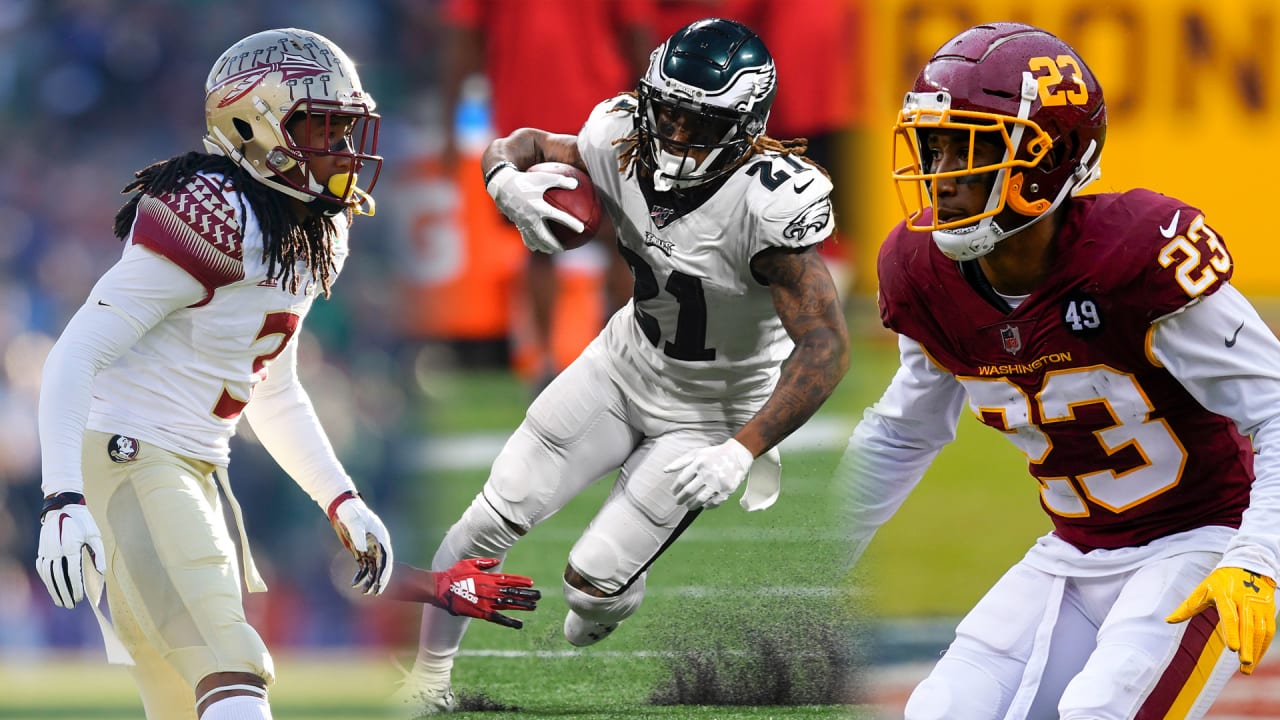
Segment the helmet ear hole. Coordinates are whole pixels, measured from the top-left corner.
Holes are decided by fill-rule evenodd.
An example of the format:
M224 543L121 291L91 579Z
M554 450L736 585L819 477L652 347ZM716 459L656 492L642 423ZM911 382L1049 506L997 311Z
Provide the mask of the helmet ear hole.
M254 134L252 127L248 122L239 118L233 118L232 122L236 130L239 134L244 142L252 141Z

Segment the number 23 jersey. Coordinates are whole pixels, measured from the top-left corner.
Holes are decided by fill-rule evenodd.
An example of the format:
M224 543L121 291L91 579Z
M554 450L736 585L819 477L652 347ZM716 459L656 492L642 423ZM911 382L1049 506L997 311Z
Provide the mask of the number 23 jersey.
M1154 355L1150 345L1154 322L1225 286L1233 269L1226 247L1196 209L1147 190L1075 197L1056 239L1051 267L1039 287L1012 310L984 282L976 265L957 264L941 255L928 234L896 228L882 247L879 262L881 316L886 326L919 342L931 358L964 386L971 411L984 423L1004 433L1028 457L1030 473L1040 481L1041 504L1054 522L1055 534L1083 551L1142 545L1158 537L1210 525L1239 527L1253 478L1252 447L1230 419L1203 408Z
M779 374L779 366L794 348L777 315L768 284L750 270L751 259L768 248L805 248L826 239L835 227L829 197L833 184L813 164L774 152L755 155L725 178L682 194L656 192L640 172L637 158L625 174L619 170L619 154L627 144L614 142L634 133L635 98L624 94L598 105L580 132L577 145L602 202L617 227L618 248L635 276L633 301L616 313L594 345L613 358L614 375L648 411L677 420L706 419L753 413L771 393Z

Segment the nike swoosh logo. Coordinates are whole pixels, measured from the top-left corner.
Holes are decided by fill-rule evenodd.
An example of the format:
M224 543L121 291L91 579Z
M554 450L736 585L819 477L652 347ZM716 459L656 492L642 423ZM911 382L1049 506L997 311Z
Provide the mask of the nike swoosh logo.
M1225 339L1224 343L1227 348L1231 348L1236 344L1239 334L1245 323L1242 321L1229 339Z
M795 185L793 188L796 194L800 194L804 192L815 180L811 178L810 180L802 185Z
M111 307L109 304L101 300L98 300L97 303L99 306L110 307Z
M63 527L65 522L70 516L65 513L61 513L58 519L59 539L62 540Z
M1161 235L1167 239L1171 239L1175 236L1178 223L1180 216L1180 209L1174 212L1175 213L1167 227L1161 227L1159 228Z

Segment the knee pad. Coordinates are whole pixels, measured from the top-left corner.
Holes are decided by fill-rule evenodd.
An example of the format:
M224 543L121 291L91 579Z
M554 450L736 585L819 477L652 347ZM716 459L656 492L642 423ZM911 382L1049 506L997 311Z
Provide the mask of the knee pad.
M904 710L904 720L986 720L1003 717L1011 702L1017 687L1016 679L1011 688L1002 683L985 670L969 663L944 657L935 667L929 676L914 689Z
M483 493L476 496L458 521L450 528L432 560L432 571L446 570L459 560L480 557L492 557L502 560L521 535L486 501Z
M563 587L565 598L569 607L582 618L602 624L614 624L628 617L636 611L643 600L646 579L644 574L620 593L604 597L597 597L581 590L564 580Z

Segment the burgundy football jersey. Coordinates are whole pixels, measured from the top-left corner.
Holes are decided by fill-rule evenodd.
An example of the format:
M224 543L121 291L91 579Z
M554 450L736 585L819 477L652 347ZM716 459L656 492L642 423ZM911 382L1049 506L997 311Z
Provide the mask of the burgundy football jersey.
M1251 445L1229 419L1205 410L1149 352L1151 322L1222 286L1232 275L1231 259L1220 237L1206 224L1200 210L1148 190L1083 196L1071 200L1067 218L1055 241L1055 260L1043 283L1012 311L975 274L976 264L965 266L941 255L928 233L910 232L899 224L882 247L878 264L881 318L886 326L915 340L966 388L971 408L984 423L1005 433L1028 456L1030 473L1041 482L1041 501L1060 537L1083 551L1141 545L1159 537L1207 525L1239 526L1253 477Z

